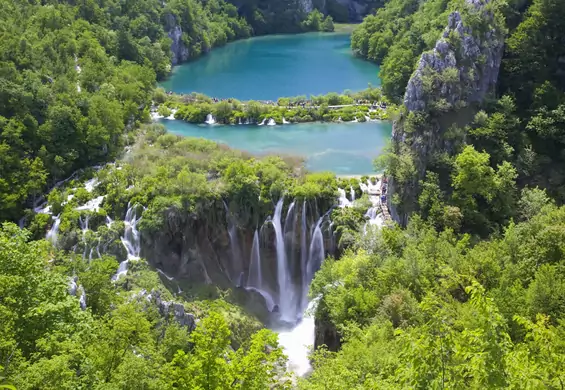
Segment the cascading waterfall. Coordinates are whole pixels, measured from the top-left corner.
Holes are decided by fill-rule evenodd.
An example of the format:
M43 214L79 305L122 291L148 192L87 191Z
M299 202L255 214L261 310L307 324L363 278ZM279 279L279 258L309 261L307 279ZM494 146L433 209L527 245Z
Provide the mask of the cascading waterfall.
M48 232L46 236L46 239L51 242L54 246L56 246L58 237L58 232L61 221L60 214L55 217L52 218L54 218L54 222L51 228Z
M216 120L214 116L210 113L211 114L208 114L206 118L205 123L211 125L216 124Z
M356 194L355 196L355 191L353 187L354 186L350 186L350 190L351 202L354 202L355 200Z
M279 311L281 316L281 320L288 322L292 322L296 320L296 313L292 306L294 294L288 268L283 232L281 224L282 211L284 200L283 196L276 205L274 215L272 221L275 232L276 238L277 275L279 299L278 298Z
M289 124L292 122L287 121L283 116L282 121L282 123L285 124Z
M307 275L308 250L307 247L307 219L306 221L307 205L306 200L303 201L301 224L301 284L302 290L301 303L301 307L304 308L307 303L307 293L309 286L306 275Z
M128 208L124 222L125 226L124 236L121 237L121 241L127 252L127 259L121 262L116 274L111 278L114 280L118 280L120 276L125 275L127 272L129 260L139 260L140 248L140 235L137 229L137 224L141 219L141 215L138 219L137 216L136 205L131 206L128 202Z
M268 126L275 126L276 124L275 120L271 118L270 118L267 123Z
M264 119L257 125L261 126L265 124L266 120L267 119Z

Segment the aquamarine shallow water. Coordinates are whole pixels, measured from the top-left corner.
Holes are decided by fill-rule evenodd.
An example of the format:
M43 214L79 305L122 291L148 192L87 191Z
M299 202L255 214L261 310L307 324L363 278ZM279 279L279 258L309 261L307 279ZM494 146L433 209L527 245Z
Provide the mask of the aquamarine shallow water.
M312 171L331 171L339 175L361 175L373 173L372 160L379 155L391 135L392 127L391 122L341 123L312 123L274 126L238 125L231 126L213 125L199 125L191 124L181 121L170 121L165 119L161 121L171 133L184 136L205 138L229 145L230 147L256 154L273 153L305 157L305 166Z
M342 92L347 89L354 91L366 89L370 83L374 86L380 85L377 65L354 57L350 49L350 38L349 34L327 33L307 33L309 34L267 36L238 41L213 50L208 54L188 63L175 67L172 76L161 84L165 89L180 93L200 92L213 97L222 98L232 97L243 100L275 100L281 97L304 95L316 95L332 92Z

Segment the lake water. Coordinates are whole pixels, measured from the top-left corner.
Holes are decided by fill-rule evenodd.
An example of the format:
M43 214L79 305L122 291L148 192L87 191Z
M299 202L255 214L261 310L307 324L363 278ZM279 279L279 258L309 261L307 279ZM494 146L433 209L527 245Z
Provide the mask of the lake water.
M330 92L342 92L347 89L354 91L366 89L370 83L374 86L380 85L378 74L379 70L378 66L353 56L350 47L350 38L349 34L327 33L307 33L309 34L267 36L238 41L213 50L208 54L188 63L175 67L172 76L161 84L165 89L180 93L200 92L212 97L223 98L232 97L243 100L275 100L281 97L324 94Z
M231 126L213 125L199 125L191 124L181 121L170 121L165 119L161 120L170 132L178 135L194 137L200 137L224 143L234 148L258 154L277 153L304 157L306 166L310 171L332 171L340 175L361 175L373 173L372 160L379 155L391 135L392 127L391 122L335 123L310 123L274 126L240 125Z
M367 88L370 82L373 86L379 85L378 66L354 57L350 49L350 38L349 34L309 33L296 35L278 35L255 38L231 43L196 60L176 67L171 78L162 84L166 89L179 93L201 92L213 97L224 98L233 97L244 100L274 100L284 96L313 95L331 92L341 92L347 89L355 91ZM348 123L313 123L277 126L220 126L196 125L178 121L161 120L170 132L185 136L201 137L227 144L231 147L258 154L276 153L304 157L307 168L313 171L331 171L341 175L369 174L373 172L372 161L379 154L391 135L392 125L388 122Z

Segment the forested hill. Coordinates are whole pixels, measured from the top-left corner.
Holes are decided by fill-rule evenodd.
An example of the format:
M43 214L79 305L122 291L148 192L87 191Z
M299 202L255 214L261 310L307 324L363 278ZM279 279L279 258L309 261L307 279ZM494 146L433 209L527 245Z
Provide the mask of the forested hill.
M312 284L311 295L320 297L317 313L319 343L330 347L316 352L313 376L304 381L302 388L314 390L331 388L378 389L416 388L421 389L560 389L565 382L565 274L565 240L563 220L565 193L565 8L562 0L501 1L493 0L391 0L354 31L352 46L359 54L382 64L383 92L403 105L399 119L395 121L390 149L376 164L387 173L389 208L401 226L356 235L356 208L345 209L335 221L341 244L350 248L339 260L325 262Z
M157 0L85 1L81 2L1 0L0 33L0 219L16 221L45 189L79 169L112 160L128 141L125 134L147 120L156 80L164 77L171 71L171 64L197 57L215 47L236 39L248 37L256 33L234 6L221 0L173 0L166 3ZM291 24L292 31L333 30L331 19L325 18L318 12L308 14L297 12ZM267 21L261 33L278 31L276 26Z

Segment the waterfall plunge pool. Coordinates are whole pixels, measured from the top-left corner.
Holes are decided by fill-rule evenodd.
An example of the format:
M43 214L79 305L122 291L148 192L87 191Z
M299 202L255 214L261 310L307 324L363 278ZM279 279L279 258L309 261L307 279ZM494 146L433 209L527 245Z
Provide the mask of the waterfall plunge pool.
M369 175L374 174L372 162L382 151L391 136L392 130L392 123L384 121L357 123L322 123L318 122L298 124L270 126L244 125L198 125L176 120L160 119L160 123L164 124L168 131L174 134L189 137L200 137L226 144L233 148L243 150L253 154L275 154L304 157L306 168L312 171L331 171L338 175Z

